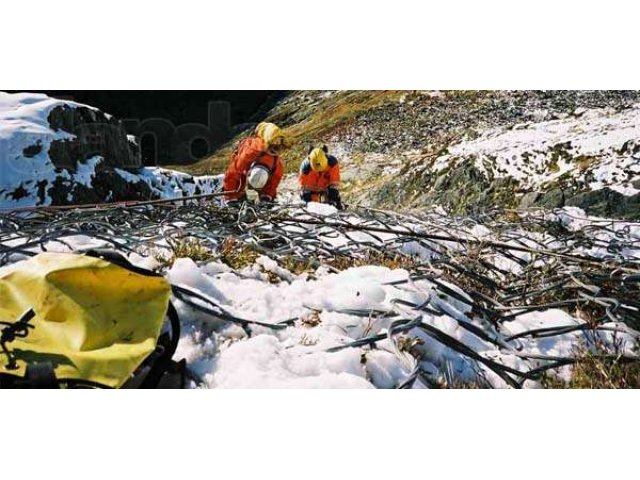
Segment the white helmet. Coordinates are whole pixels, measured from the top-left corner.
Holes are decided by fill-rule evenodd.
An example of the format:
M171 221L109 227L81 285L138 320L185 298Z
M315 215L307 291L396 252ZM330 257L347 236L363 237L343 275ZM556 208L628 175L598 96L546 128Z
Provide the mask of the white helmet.
M265 166L257 164L251 167L248 173L247 178L247 182L249 186L253 189L258 191L262 190L268 181L270 176L269 170Z

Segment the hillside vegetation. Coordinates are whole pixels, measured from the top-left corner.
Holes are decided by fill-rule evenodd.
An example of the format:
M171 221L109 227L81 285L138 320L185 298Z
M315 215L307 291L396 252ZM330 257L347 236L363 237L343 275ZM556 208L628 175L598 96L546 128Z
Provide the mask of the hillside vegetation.
M454 213L465 214L498 206L519 207L542 206L547 207L578 206L593 214L640 219L639 174L640 94L636 91L301 91L290 93L256 121L271 121L288 128L295 145L284 157L287 172L294 174L310 145L326 142L343 164L344 187L348 200L362 205L418 209L438 203ZM250 132L245 130L210 157L182 169L194 174L214 174L223 172L238 141ZM283 188L295 188L291 179Z

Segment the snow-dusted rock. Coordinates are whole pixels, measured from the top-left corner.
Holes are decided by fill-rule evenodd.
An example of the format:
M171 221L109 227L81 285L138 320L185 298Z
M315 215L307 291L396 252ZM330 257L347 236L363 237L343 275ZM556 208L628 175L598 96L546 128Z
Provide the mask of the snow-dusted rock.
M525 122L515 126L504 126L482 130L477 137L461 140L452 144L425 167L421 166L411 173L423 176L427 184L425 200L440 203L460 212L505 206L527 208L534 206L553 208L575 206L585 209L589 214L634 219L640 218L640 104L627 109L615 110L610 108L582 109L579 113L549 120Z
M0 92L0 209L39 205L55 205L108 202L127 200L142 200L209 193L220 187L219 177L197 177L156 168L141 168L139 149L133 137L127 135L119 121L95 108L69 101L54 99L42 94L11 94Z

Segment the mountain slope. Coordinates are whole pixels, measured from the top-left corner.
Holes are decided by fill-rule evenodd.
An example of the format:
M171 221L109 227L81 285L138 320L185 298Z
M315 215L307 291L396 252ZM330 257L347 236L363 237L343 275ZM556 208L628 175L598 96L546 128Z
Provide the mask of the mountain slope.
M431 204L439 204L456 213L466 213L498 206L581 206L590 214L640 218L638 185L640 130L640 93L636 91L434 91L332 92L307 91L292 93L276 104L264 119L288 127L296 146L284 156L288 173L295 173L309 146L319 142L326 143L342 162L345 192L349 201L365 205L419 209ZM247 132L243 132L213 156L186 169L198 173L219 173L223 171L234 146ZM284 182L284 189L295 190L295 177Z

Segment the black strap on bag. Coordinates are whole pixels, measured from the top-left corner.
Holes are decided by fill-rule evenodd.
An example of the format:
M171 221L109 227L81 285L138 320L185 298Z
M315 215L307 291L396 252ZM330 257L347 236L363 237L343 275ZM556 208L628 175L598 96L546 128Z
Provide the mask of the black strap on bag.
M56 389L60 388L60 383L56 377L53 366L51 362L40 362L27 365L24 377L20 377L11 375L0 375L0 389L6 388L15 389Z
M59 389L59 383L56 377L52 362L45 362L43 363L27 364L25 378L24 380L25 388L36 389Z
M25 376L22 378L11 375L6 375L0 378L0 387L4 387L38 389L52 389L59 388L58 382L56 378L53 366L50 362L29 363L26 367ZM29 309L15 322L0 322L1 329L0 334L0 352L6 359L1 360L7 362L5 366L8 370L17 370L18 366L16 361L16 357L9 344L17 338L26 338L35 327L30 322L36 315L33 309Z
M168 372L175 373L177 364L172 360L177 348L180 336L180 323L177 311L170 301L167 313L171 326L171 335L165 334L161 335L155 353L157 357L153 359L153 363L149 372L139 388L146 389L152 389L158 387L164 375Z
M17 338L26 338L31 330L35 328L30 322L35 316L35 313L33 309L29 309L15 322L8 322L0 321L0 327L2 327L0 331L0 354L6 355L6 368L9 370L16 370L18 367L16 360L15 355L8 344L12 342Z
M140 275L151 277L160 277L161 275L155 272L132 264L124 255L117 251L109 249L92 249L81 253L89 257L102 259L127 270Z

